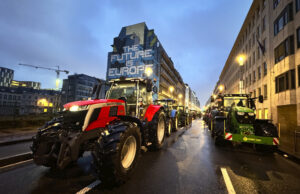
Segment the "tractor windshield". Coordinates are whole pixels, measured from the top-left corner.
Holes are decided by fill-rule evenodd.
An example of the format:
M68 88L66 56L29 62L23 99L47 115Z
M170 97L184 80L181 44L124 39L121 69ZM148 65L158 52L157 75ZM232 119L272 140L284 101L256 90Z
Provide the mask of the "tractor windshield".
M126 97L127 99L127 104L130 105L136 105L137 97L137 93L136 84L134 83L127 83L125 84L113 84L107 96L107 99L118 99L121 97Z
M224 107L227 109L231 107L233 105L244 107L248 107L248 104L247 97L224 97Z

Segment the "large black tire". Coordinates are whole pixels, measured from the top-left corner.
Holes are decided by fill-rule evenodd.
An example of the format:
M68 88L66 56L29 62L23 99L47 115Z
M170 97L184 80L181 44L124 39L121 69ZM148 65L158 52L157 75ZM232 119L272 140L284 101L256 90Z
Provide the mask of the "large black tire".
M172 131L172 124L171 119L167 119L166 126L167 130L166 131L166 136L169 137L171 135Z
M141 141L141 136L140 129L135 125L127 123L120 123L117 125L113 126L115 133L101 139L97 142L95 149L92 153L93 157L93 165L101 181L104 185L109 186L118 185L127 181L130 176L133 172L137 164L140 155Z
M159 110L154 116L152 120L149 124L149 128L150 140L152 144L150 145L150 149L154 150L158 150L161 149L164 143L166 126L165 124L166 116L165 118L165 113L161 110Z
M213 128L211 130L211 134L214 139L214 141L215 145L219 146L223 145L224 141L225 141L223 137L224 133L224 120L214 120L213 123Z
M172 117L172 129L173 131L177 131L179 129L178 124L178 116L177 113L173 119Z

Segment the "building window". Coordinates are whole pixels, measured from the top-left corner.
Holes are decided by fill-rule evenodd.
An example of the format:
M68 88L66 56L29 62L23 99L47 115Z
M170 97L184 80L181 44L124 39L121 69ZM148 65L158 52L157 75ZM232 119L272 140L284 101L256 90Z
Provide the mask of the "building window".
M268 109L266 107L264 110L264 115L265 119L268 119Z
M268 96L267 85L264 85L264 96L263 94L265 100L266 98L267 100Z
M256 80L256 74L254 70L253 73L253 84Z
M254 93L254 98L256 98L256 90L254 90L253 95Z
M275 64L279 62L285 58L287 56L294 54L294 35L290 36L277 46L274 50L275 62Z
M251 77L251 73L249 76L249 84L251 85L252 82Z
M264 32L266 28L266 16L264 16L262 22L262 32Z
M274 22L274 36L276 36L283 28L287 23L293 20L293 4L291 3L289 4L288 4L277 18Z
M263 69L264 73L264 76L268 75L267 74L267 63L265 62L263 63L263 67L264 71Z
M275 92L278 93L287 90L291 89L295 89L295 69L288 71L280 75L275 78ZM299 72L299 69L298 70Z
M261 76L261 67L258 67L258 80L260 80Z
M273 9L275 9L278 5L280 1L281 0L273 0Z
M300 9L300 0L295 0L296 10L297 13Z
M300 27L296 30L297 38L297 48L300 48ZM299 0L299 1L300 1L300 0Z
M254 65L255 63L255 51L253 52L253 56L252 61Z
M298 87L300 87L300 65L298 65Z
M267 48L266 47L266 37L263 41L263 43L262 43L264 48L264 52L266 52Z
M258 88L258 96L262 95L261 94L261 88Z
M263 0L263 2L262 6L263 4L262 9L264 9L267 5L267 4L266 0Z

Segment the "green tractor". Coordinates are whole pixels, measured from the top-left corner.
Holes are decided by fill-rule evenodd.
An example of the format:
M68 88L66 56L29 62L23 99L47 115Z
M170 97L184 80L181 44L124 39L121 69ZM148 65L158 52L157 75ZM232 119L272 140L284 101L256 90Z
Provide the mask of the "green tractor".
M192 122L192 118L189 113L189 109L188 111L187 107L181 106L177 106L176 109L177 109L178 117L179 126L184 127L190 125Z
M221 145L225 141L229 141L239 143L251 143L255 145L260 145L274 149L279 145L279 139L278 132L276 126L272 124L271 120L256 119L255 110L256 109L255 102L256 98L250 98L250 96L246 94L222 94L217 96L213 103L215 104L214 108L211 112L212 117L210 125L211 130L211 134L214 139L216 145ZM261 104L263 101L263 96L259 96L258 100Z

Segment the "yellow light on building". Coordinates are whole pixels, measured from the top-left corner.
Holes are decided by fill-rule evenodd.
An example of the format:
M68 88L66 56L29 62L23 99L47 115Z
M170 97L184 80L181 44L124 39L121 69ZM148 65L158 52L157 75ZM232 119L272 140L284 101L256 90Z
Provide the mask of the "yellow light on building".
M184 96L181 94L179 94L178 97L180 99Z
M46 109L45 107L44 112L47 112L47 108Z
M49 105L48 101L44 98L40 99L37 101L37 106L48 107Z
M174 87L172 86L171 87L170 85L169 90L171 93L174 91Z
M49 103L49 107L53 107L53 103Z

